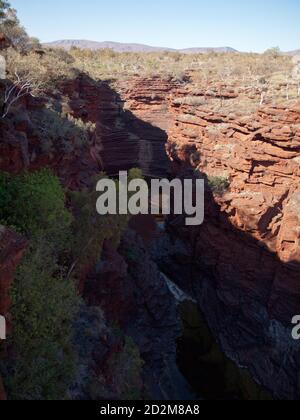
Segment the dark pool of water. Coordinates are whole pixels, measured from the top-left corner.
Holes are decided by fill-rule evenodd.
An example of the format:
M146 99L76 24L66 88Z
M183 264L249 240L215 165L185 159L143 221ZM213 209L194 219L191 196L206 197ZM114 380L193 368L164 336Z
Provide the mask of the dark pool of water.
M199 398L203 398L207 400L270 400L271 396L259 385L253 380L248 370L240 369L229 359L225 355L221 350L208 327L206 322L197 305L191 302L186 302L181 305L180 309L184 327L184 331L182 336L178 341L178 366L194 392Z

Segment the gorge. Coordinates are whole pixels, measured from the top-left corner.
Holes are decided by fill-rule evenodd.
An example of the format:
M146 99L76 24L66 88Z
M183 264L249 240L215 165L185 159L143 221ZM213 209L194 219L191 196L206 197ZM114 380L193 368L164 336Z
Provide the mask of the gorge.
M183 318L191 319L208 349L207 354L219 352L217 357L227 356L217 365L223 367L232 361L231 370L235 372L236 366L249 372L252 378L276 399L300 399L300 342L292 339L291 319L300 311L300 210L300 105L282 106L266 105L249 114L211 109L211 101L231 102L238 98L247 98L248 93L232 87L224 88L220 98L217 90L209 96L206 89L191 92L191 84L169 78L136 76L112 82L96 82L84 73L74 79L61 82L58 94L49 96L54 108L95 126L86 145L77 149L45 151L34 128L34 119L41 121L45 106L44 99L24 97L15 118L1 121L0 170L13 174L48 166L57 174L66 188L75 191L90 186L95 175L102 171L113 177L120 171L140 167L145 177L192 177L204 179L206 183L205 220L201 227L186 227L183 218L169 216L165 222L165 231L157 232L154 221L146 218L132 220L118 251L107 241L102 259L97 266L88 267L81 280L80 290L87 304L78 320L77 345L82 347L80 358L87 377L91 369L101 369L123 345L94 308L101 307L106 320L117 323L137 345L145 364L144 375L150 395L155 398L190 399L192 394L187 382L189 368L183 360L188 347L195 359L198 351L197 340L187 333L188 341L178 345L183 355L178 363L177 340L184 335L177 305L163 277L168 276L193 302ZM19 234L6 230L0 233L0 313L9 317L9 283L26 247L26 240ZM81 375L71 392L74 398L87 398L84 379ZM214 190L211 180L226 179L228 185L222 192ZM82 324L93 329L91 341L82 337ZM200 369L210 362L204 358L195 364ZM185 101L192 96L198 101Z

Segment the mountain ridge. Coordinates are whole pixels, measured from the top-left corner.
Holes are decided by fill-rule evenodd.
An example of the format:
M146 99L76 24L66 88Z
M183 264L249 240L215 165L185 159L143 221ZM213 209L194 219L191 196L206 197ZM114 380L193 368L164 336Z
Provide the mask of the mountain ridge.
M233 53L238 51L230 47L221 47L209 48L205 47L180 49L176 49L165 47L158 47L150 46L145 44L133 43L123 43L108 41L101 42L86 40L71 40L60 40L52 42L44 43L43 46L50 48L62 48L68 50L74 47L92 50L111 49L117 52L160 52L164 51L186 53L186 54L193 53L203 53L216 52Z

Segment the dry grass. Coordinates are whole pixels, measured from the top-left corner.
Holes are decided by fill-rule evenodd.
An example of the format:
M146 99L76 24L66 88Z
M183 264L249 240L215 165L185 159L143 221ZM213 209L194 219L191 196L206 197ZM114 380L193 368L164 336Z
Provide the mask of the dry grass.
M180 82L186 89L186 95L177 99L177 103L196 107L208 106L215 111L222 111L228 113L238 111L242 114L250 113L263 104L273 104L298 100L300 96L300 61L292 57L270 52L266 54L226 53L194 54L189 55L169 52L149 53L117 53L111 50L104 50L96 51L73 49L68 53L62 50L46 50L45 54L41 56L33 51L24 55L14 49L10 49L6 52L9 76L12 80L16 71L22 76L38 79L45 89L54 89L57 82L62 78L72 78L80 72L85 72L95 81L106 80L116 82L136 76L142 77L159 76L165 79L171 78Z
M173 78L189 88L185 97L177 99L177 103L194 106L209 105L212 109L217 111L232 112L237 109L242 114L246 114L256 109L260 105L287 102L298 99L300 95L300 65L298 61L289 56L279 54L272 50L265 54L229 53L191 54L189 55L169 52L161 53L117 53L110 50L92 51L73 49L69 52L74 60L74 65L78 70L87 72L94 80L123 80L134 76L149 77L155 75L164 78Z
M7 77L14 82L17 73L22 79L28 79L36 81L43 89L53 89L59 80L67 78L72 78L79 72L73 65L74 61L72 57L60 50L54 51L47 51L47 53L42 56L33 51L26 54L24 54L10 47L5 53L5 56L7 64Z
M113 78L117 78L135 74L144 75L142 76L157 74L168 76L182 77L186 72L193 71L195 78L202 81L213 82L225 81L229 80L234 81L240 80L244 83L253 79L269 78L278 73L283 75L291 73L293 66L291 57L281 55L275 56L268 54L238 54L234 53L186 54L168 52L150 53L117 53L110 50L90 51L73 48L69 54L74 58L76 67L89 73L94 79Z

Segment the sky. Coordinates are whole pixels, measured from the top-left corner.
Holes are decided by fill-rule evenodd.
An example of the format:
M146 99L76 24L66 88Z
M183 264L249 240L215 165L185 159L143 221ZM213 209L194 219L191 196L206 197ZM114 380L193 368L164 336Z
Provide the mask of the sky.
M253 51L262 52L271 47L280 47L282 51L288 51L300 48L300 0L294 0L146 0L10 0L12 6L18 10L19 18L31 36L36 36L43 42L47 42L64 39L83 39L97 41L134 42L155 46L176 48L229 46L241 51Z

